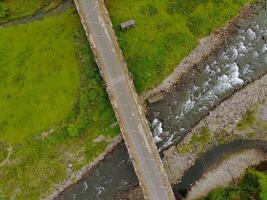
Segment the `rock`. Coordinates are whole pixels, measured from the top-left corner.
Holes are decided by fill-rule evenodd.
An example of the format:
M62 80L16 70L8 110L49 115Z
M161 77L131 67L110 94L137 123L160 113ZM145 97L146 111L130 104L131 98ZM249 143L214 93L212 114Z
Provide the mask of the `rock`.
M100 143L106 141L106 137L102 135L99 136L92 141L95 143Z
M260 105L258 111L258 118L263 121L266 121L267 123L267 105Z

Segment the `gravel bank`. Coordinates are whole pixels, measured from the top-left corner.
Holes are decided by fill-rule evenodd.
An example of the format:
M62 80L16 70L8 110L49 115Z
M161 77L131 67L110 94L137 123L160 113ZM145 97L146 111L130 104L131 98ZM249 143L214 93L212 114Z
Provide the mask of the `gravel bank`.
M164 152L165 157L163 159L164 164L171 183L174 183L180 180L185 170L192 166L199 155L204 152L219 144L216 138L224 136L226 140L230 141L234 139L247 139L245 135L234 132L235 125L250 108L257 103L263 102L267 96L267 74L260 79L254 82L241 90L237 92L230 98L221 103L218 107L211 111L209 115L200 122L191 132L187 134L183 141L177 146L180 147L189 144L193 135L200 133L203 127L208 127L211 131L211 141L204 145L205 149L195 148L191 152L186 154L182 154L178 153L175 146L172 147ZM253 139L262 139L262 136L258 138L256 134Z
M267 160L267 154L259 150L245 150L245 151L235 154L226 160L222 161L218 166L207 173L203 175L203 177L198 181L196 183L191 189L188 193L186 199L191 200L199 198L217 187L222 186L226 186L231 183L239 179L245 172L248 167L258 165L263 161Z

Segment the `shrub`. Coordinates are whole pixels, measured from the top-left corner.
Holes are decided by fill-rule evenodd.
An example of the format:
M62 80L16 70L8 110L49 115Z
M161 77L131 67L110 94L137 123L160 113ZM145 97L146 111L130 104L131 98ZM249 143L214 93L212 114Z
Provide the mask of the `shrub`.
M68 132L69 136L74 137L80 136L79 135L79 129L75 126L77 125L71 124L68 126Z
M5 4L1 3L0 4L0 18L4 18L7 17L8 13L8 8Z

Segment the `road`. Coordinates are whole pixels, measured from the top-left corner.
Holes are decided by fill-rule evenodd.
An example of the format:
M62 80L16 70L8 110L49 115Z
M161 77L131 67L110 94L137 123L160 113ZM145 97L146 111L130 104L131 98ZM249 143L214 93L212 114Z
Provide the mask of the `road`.
M86 33L89 40L102 76L105 80L107 91L117 118L130 156L140 183L145 198L151 200L173 200L175 199L161 160L155 144L142 107L133 85L132 81L129 77L126 64L120 50L106 9L103 0L75 0L76 6Z

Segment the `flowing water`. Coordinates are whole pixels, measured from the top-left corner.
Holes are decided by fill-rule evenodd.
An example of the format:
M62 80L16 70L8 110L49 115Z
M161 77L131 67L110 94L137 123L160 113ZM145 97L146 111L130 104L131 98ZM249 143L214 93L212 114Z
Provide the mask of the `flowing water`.
M186 74L182 81L183 83L176 86L169 91L164 93L164 100L150 105L149 108L148 117L150 120L155 142L157 143L160 150L167 148L176 142L182 139L184 135L190 131L196 124L216 106L226 98L233 94L237 90L262 76L267 72L267 11L263 9L258 16L250 20L244 21L239 25L240 27L235 35L217 53L198 66L190 73Z
M256 140L237 140L227 144L220 145L212 149L207 152L202 156L196 160L195 164L187 170L181 180L182 181L178 183L174 186L174 190L176 194L179 193L183 196L185 196L187 192L195 182L201 178L204 173L211 169L215 166L223 159L227 156L232 154L236 152L239 152L246 149L259 149L267 152L267 143L262 141Z
M127 150L124 144L120 144L115 150L115 151L106 158L105 161L101 162L97 168L87 175L81 180L76 184L67 189L56 198L58 200L88 200L112 200L114 195L121 190L125 190L130 187L138 185L138 181L136 176L130 159L128 155Z
M148 114L155 141L161 151L179 140L207 114L212 109L222 101L237 90L254 80L259 78L267 72L267 11L263 9L255 18L242 22L238 31L223 47L206 61L198 66L192 73L188 73L181 82L182 83L178 85L165 94L162 101L150 105L150 110ZM137 178L134 171L125 146L119 146L113 153L94 170L76 184L70 187L60 194L57 199L76 199L83 200L87 199L98 200L102 200L111 199L117 191L124 190L138 183ZM221 153L235 151L246 147L246 145L241 145L237 142L230 145L211 152L217 152L208 154L207 158L214 162L221 158L217 156L218 150ZM180 186L184 188L196 180L190 175L183 177L183 182L176 186L177 191ZM201 168L195 167L196 171L202 172L207 169L205 166Z

